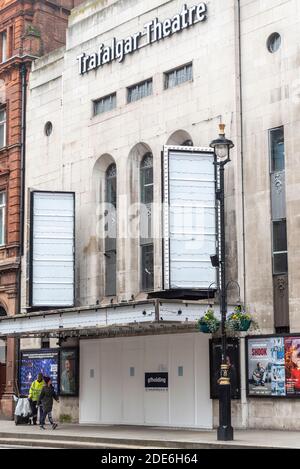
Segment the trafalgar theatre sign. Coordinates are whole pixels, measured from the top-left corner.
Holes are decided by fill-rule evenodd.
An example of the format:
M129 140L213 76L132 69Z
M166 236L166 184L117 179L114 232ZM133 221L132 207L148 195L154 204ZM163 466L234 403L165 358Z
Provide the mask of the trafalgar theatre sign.
M127 54L131 54L144 47L173 35L198 23L206 20L207 16L207 6L205 2L201 2L200 4L189 7L184 3L182 11L171 19L167 19L161 22L157 18L145 24L143 32L138 32L131 36L122 40L112 39L111 45L100 44L98 51L90 54L83 53L77 57L79 65L79 74L83 74L101 67L114 61L122 62Z

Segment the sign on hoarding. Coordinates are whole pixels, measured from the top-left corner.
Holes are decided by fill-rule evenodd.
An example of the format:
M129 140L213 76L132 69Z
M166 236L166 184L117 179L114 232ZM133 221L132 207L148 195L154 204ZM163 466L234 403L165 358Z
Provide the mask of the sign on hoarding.
M164 289L202 289L207 290L216 280L216 270L211 264L210 256L216 254L216 214L214 154L210 148L203 148L172 146L165 146L163 157L163 182L164 204L163 222L164 238Z
M41 373L45 376L51 377L52 383L56 392L58 392L58 364L59 350L53 350L46 349L42 350L21 351L21 356L19 372L20 395L28 396L31 383L36 380L39 373Z
M147 372L149 373L145 373L145 388L148 389L168 389L168 372L151 373Z
M37 307L66 307L74 305L74 272L75 232L74 228L75 212L75 193L59 192L32 191L31 195L31 239L30 262L30 305Z
M247 357L248 361L247 365L248 373L248 395L258 397L258 396L283 397L300 397L300 336L260 336L262 337L248 338L247 343Z

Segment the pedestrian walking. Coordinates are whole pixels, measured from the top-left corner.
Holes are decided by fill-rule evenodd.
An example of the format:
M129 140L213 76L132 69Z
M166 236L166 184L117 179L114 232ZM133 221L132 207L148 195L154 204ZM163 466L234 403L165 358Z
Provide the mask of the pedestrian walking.
M28 399L29 400L31 409L33 422L31 422L35 425L37 424L38 408L38 403L40 395L41 392L45 384L42 373L39 373L36 380L32 382L32 383L30 387ZM41 411L39 417L41 421Z
M53 399L59 402L58 396L57 395L52 384L50 377L44 377L45 384L40 394L39 400L39 404L41 404L42 409L40 423L40 428L45 430L45 421L47 416L53 430L58 426L53 420L52 415Z

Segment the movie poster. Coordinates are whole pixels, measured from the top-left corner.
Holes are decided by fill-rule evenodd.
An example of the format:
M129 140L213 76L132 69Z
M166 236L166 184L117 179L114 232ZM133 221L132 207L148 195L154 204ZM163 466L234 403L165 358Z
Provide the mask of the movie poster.
M285 346L283 337L261 337L259 338L250 338L248 341L248 388L249 396L273 396L282 397L286 396L285 377Z
M241 395L240 384L240 372L239 349L239 340L234 338L233 339L227 338L227 352L226 361L229 367L229 375L231 387L231 399L240 399ZM221 341L218 339L212 339L210 342L210 395L211 399L219 399L219 386L218 381L220 377L221 357Z
M21 358L19 379L20 391L19 389L21 395L28 396L30 387L33 381L37 379L37 375L41 372L45 376L51 377L52 383L56 392L58 392L58 360L59 352L55 350L44 349L46 350L26 351L21 352Z
M291 397L296 396L300 396L300 337L286 337L284 341L285 345L285 364L286 386L286 395Z

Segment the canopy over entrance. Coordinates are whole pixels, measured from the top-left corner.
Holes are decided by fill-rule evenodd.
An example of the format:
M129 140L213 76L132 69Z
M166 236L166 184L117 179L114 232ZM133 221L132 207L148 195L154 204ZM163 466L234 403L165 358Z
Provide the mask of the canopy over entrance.
M26 338L47 336L48 337L112 337L118 335L127 335L169 333L189 330L195 333L196 322L204 313L207 308L207 302L153 300L138 302L130 302L101 306L97 305L93 306L33 312L0 318L0 337L13 337Z

